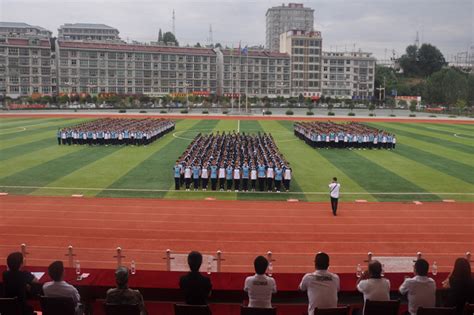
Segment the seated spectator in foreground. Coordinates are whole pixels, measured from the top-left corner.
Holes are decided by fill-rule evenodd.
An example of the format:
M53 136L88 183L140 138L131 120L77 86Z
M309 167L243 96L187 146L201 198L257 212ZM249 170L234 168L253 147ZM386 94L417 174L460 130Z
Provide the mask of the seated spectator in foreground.
M39 282L32 273L20 269L22 269L24 259L22 252L13 252L7 258L7 262L8 270L3 272L3 276L4 298L17 298L20 304L21 311L23 315L30 315L35 314L33 307L27 304L27 294L31 289L31 285Z
M419 307L423 307L427 308L431 307L435 307L436 301L436 284L434 280L428 277L429 263L424 259L418 259L415 263L415 277L411 278L407 278L399 288L400 293L404 295L407 294L408 300L408 311L410 315L416 315Z
M358 281L357 287L358 291L364 295L364 309L366 300L375 301L390 301L390 283L388 279L382 278L382 264L376 260L372 260L368 266L368 272L364 272L361 277Z
M193 305L207 305L207 298L210 296L212 287L210 279L201 275L199 271L203 258L201 254L196 251L192 251L188 256L188 263L190 270L188 274L181 277L179 284L180 288L183 292L186 304Z
M446 305L444 306L456 307L457 313L455 314L462 314L465 303L474 303L474 280L472 276L470 263L467 259L463 258L458 258L455 262L454 268L447 279L443 281L443 287L448 289L447 296Z
M48 269L48 273L50 277L53 281L45 283L43 286L43 292L46 297L68 297L72 298L74 305L76 309L76 314L83 314L82 308L80 302L80 296L77 289L73 286L64 281L64 266L62 261L55 261L49 265Z
M300 291L307 291L309 303L308 308L308 315L314 315L315 308L332 308L337 307L338 298L337 293L340 288L340 281L338 276L328 271L329 263L329 257L326 253L320 252L315 257L315 262L316 272L305 274L299 286Z
M244 290L246 292L248 292L249 300L249 307L258 308L271 308L271 302L272 294L277 292L275 280L271 277L264 275L268 267L268 260L262 256L258 256L254 261L254 266L256 274L254 276L250 276L245 279Z
M138 305L140 309L140 315L147 315L147 313L144 302L142 294L137 290L133 290L128 287L128 279L129 273L127 267L119 267L115 273L117 288L112 288L107 291L106 300L105 302L108 304L117 304Z

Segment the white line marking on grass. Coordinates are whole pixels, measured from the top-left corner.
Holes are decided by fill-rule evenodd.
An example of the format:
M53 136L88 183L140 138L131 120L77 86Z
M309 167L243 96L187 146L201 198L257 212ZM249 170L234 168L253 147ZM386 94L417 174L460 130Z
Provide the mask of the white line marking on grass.
M463 136L455 133L454 136L454 137L466 139L472 140L472 138L466 137Z
M130 188L103 188L81 187L64 187L42 186L38 186L0 185L0 188L13 189L35 189L58 190L92 191L101 191L146 192L167 192L186 193L190 194L193 193L220 194L224 194L227 192L211 191L191 191L167 189L152 189ZM451 192L346 192L340 195L451 195L474 196L474 192L469 192L465 193L459 192L455 193ZM281 194L311 195L327 195L329 192L293 192L281 192ZM255 191L247 193L243 192L238 192L242 194L271 194L273 193ZM273 195L277 195L275 192Z
M1 135L6 134L11 134L21 132L23 132L27 130L27 128L23 127L14 127L10 128L6 128L3 130L8 130L13 129L12 131L2 132L0 132ZM21 130L16 130L19 129Z

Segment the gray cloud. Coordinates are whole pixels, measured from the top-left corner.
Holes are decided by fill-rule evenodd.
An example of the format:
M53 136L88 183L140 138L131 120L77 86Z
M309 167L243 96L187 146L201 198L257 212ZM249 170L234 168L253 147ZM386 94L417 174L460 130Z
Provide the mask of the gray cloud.
M171 30L171 17L173 8L176 13L176 31L178 39L184 44L207 43L209 25L212 24L214 41L229 45L238 45L239 41L244 45L265 44L265 14L268 7L280 5L282 1L256 0L252 1L246 0L108 0L0 0L0 21L19 21L45 27L56 33L59 25L69 22L89 22L104 23L118 28L123 39L143 41L156 40L159 27L164 31ZM352 50L355 43L357 49L371 51L382 59L387 51L395 50L398 54L402 54L406 46L414 42L417 30L420 34L420 39L438 46L447 57L458 52L467 50L474 42L474 5L472 0L321 0L317 1L301 1L308 7L315 9L315 27L323 32L324 49Z

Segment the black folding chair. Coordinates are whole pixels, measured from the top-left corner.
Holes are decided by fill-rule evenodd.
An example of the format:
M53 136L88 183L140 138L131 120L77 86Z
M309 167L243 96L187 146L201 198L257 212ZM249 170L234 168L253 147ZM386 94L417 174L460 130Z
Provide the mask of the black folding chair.
M3 315L22 315L21 307L17 299L18 298L0 298L0 314Z
M417 311L417 315L455 315L456 313L456 308L454 307L437 307L429 308L419 307Z
M474 304L466 304L463 311L463 315L473 315L474 313Z
M179 304L175 304L174 307L175 315L210 315L212 314L210 308L206 305L195 305Z
M43 315L75 315L75 307L73 299L69 297L50 297L40 296L40 303Z
M251 307L241 306L240 311L240 315L276 315L277 313L276 308L255 308Z
M398 315L399 308L400 304L400 300L386 301L374 301L366 300L365 302L364 311L364 315Z
M111 304L105 303L104 306L106 315L140 315L140 308L138 304Z
M315 308L314 313L314 315L348 315L349 313L349 307L347 306L340 306L342 307L330 308L323 309L317 308Z

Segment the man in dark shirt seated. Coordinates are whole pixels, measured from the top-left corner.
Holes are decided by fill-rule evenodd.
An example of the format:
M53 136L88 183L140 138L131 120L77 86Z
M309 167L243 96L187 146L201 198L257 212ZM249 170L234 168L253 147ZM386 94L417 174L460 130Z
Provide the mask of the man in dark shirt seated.
M106 300L106 304L117 304L138 305L140 309L140 315L147 315L147 312L144 303L143 297L138 290L133 290L128 287L128 269L125 267L119 267L115 273L117 288L112 288L107 291Z
M38 283L38 281L33 274L27 271L21 270L23 263L23 256L21 252L13 252L7 258L7 262L8 270L3 272L4 296L7 298L17 298L20 304L21 310L23 315L30 315L35 314L33 308L27 304L27 292L31 290L31 285L34 283Z
M181 277L179 285L184 295L186 304L193 305L207 305L207 299L210 295L212 287L210 279L201 275L199 271L203 258L199 252L193 251L188 256L188 264L191 270L188 274Z

